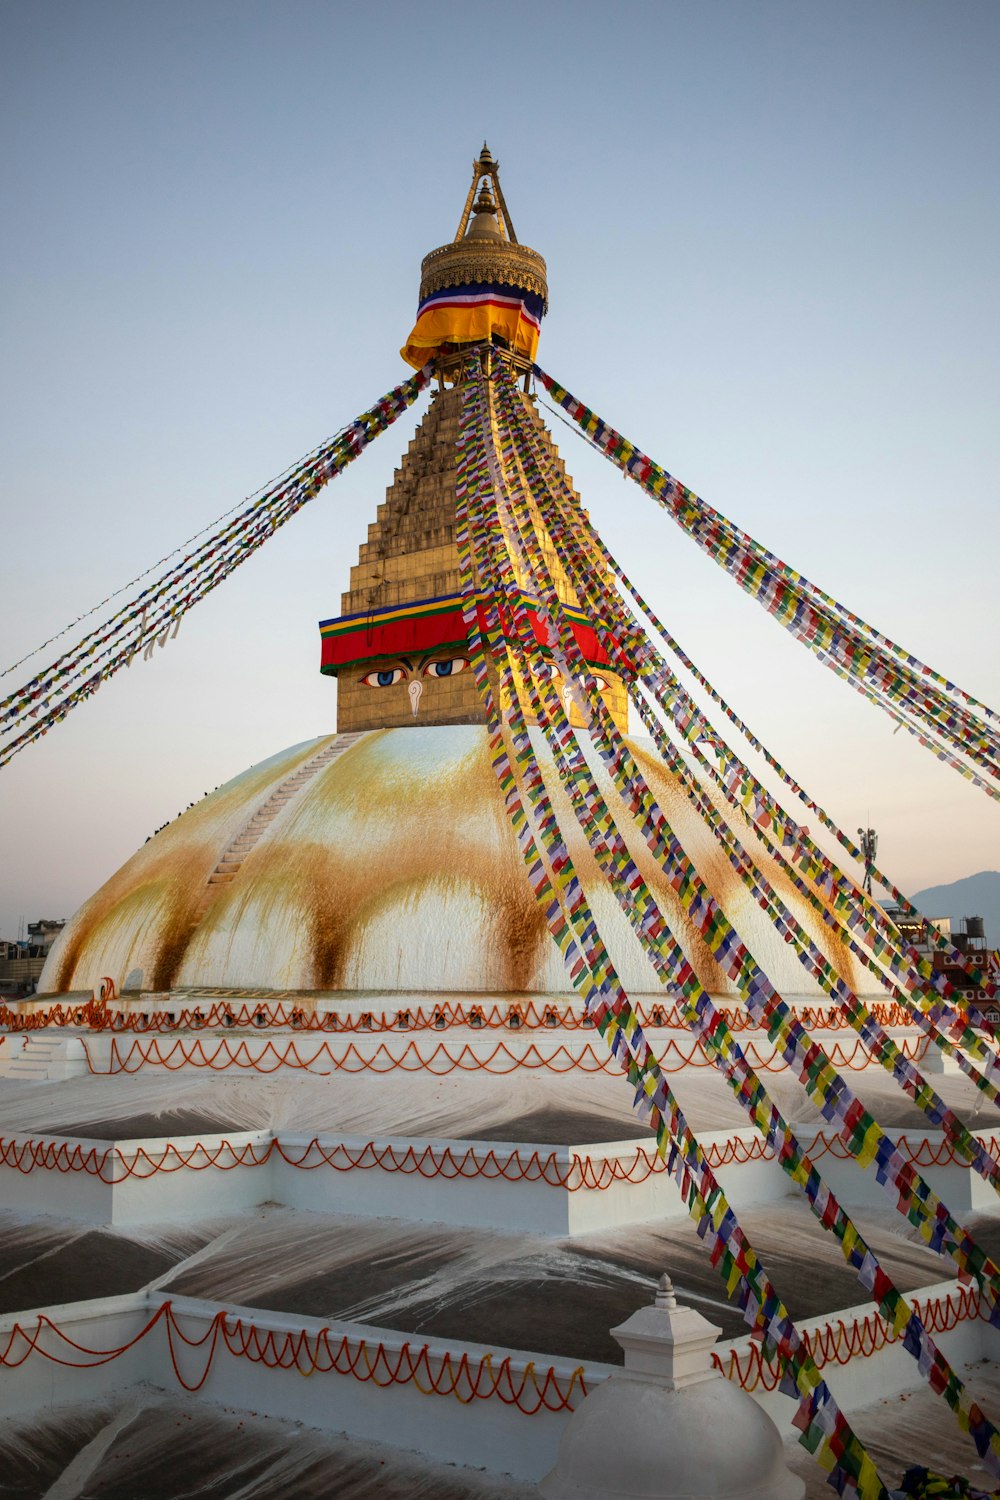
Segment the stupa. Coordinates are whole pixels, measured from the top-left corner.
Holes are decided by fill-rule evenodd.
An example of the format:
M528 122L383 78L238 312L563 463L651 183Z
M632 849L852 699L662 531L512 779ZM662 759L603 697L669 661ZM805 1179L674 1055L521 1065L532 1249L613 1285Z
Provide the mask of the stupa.
M456 457L461 401L472 354L485 346L501 351L519 373L531 368L548 293L545 260L516 239L493 157L484 145L454 239L422 260L418 319L402 353L415 366L434 360L438 387L361 548L337 617L320 622L321 670L337 680L337 734L283 750L222 787L152 838L76 913L61 935L40 978L40 994L91 990L107 975L153 993L194 986L293 990L566 993L567 977L530 889L490 771L483 700L470 668L456 538ZM654 790L723 907L769 974L793 993L822 996L724 859L677 778L664 768L651 742L639 738L632 745ZM529 494L533 527L567 619L616 727L628 730L628 697ZM637 993L662 991L615 904L602 896L603 879L563 797L560 810L573 857L625 985ZM704 987L715 994L736 993L662 874L646 856L642 869ZM758 844L754 853L827 958L855 989L881 991ZM538 601L524 594L540 657L577 729L584 723L571 684L560 680ZM556 474L566 471L531 394L518 395Z
M432 399L363 544L337 615L320 622L320 670L337 681L337 728L251 767L157 833L81 907L52 949L35 1002L0 1014L0 1240L0 1474L44 1474L46 1493L164 1494L164 1455L177 1466L176 1493L327 1495L339 1483L360 1499L527 1500L538 1492L676 1495L788 1493L824 1494L826 1471L842 1493L885 1500L877 1459L898 1477L926 1432L938 1467L962 1467L984 1486L1000 1471L1000 1435L982 1413L997 1393L997 1267L987 1253L998 1222L1000 1065L931 965L870 895L881 876L866 848L864 889L813 841L723 740L618 606L628 580L592 530L541 413L540 387L784 623L908 727L992 775L991 735L963 740L975 700L944 706L942 680L910 659L700 502L549 378L534 361L549 288L545 260L517 239L492 155L483 146L454 238L423 258L417 319L401 354L419 372L295 470L200 554L1 704L16 723L0 766L171 628L171 623L347 462L429 385ZM660 1475L656 1425L683 1432L684 1460ZM675 1392L684 1328L699 1353L693 1395ZM676 647L677 658L753 748L764 750ZM623 1413L608 1440L587 1426L589 1411ZM640 1313L665 1269L678 1286L666 1299ZM739 1385L783 1433L733 1395L718 1377ZM691 1432L704 1408L732 1431ZM807 795L769 754L766 764L797 795Z

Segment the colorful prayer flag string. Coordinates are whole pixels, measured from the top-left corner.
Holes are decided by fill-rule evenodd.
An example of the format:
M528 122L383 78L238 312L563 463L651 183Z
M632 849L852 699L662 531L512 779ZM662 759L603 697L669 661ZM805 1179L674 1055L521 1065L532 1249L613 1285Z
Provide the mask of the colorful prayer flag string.
M404 412L431 380L429 365L383 397L347 427L254 498L240 514L159 579L131 599L106 622L0 702L0 734L13 735L0 748L0 766L42 736L123 667L128 667L141 650L147 657L158 642L162 646L178 630L182 616L228 576Z
M954 1056L964 1071L990 1099L1000 1099L998 1061L964 1019L950 1013L946 1022L965 1048L985 1063L990 1077L983 1077L958 1045L938 1028L934 1017L940 1010L911 962L872 928L861 932L871 951L854 940L851 916L857 911L856 888L822 855L823 870L811 869L817 885L807 884L785 852L786 843L798 844L803 832L791 820L728 747L686 692L615 592L602 584L602 562L611 558L605 549L587 548L587 536L600 541L576 503L563 475L555 474L534 429L508 390L504 392L521 456L530 448L531 488L544 524L582 597L587 598L600 640L630 686L636 707L670 767L724 847L734 869L821 987L842 1005L845 1014L876 1057L935 1123L963 1144L958 1150L996 1187L998 1169L895 1045L839 976L765 880L755 861L744 851L710 799L705 797L635 686L641 679L668 716L671 705L682 710L684 745L734 808L753 802L752 831L792 883L854 956L874 973L900 1004L915 1005L914 1019L939 1047ZM727 761L725 777L711 764L701 747L707 743ZM881 971L884 963L905 988L905 994Z
M786 1369L786 1389L800 1398L797 1419L803 1441L830 1472L839 1492L883 1498L885 1493L873 1464L834 1401L788 1315L745 1238L649 1049L598 935L558 827L524 721L509 660L495 592L484 587L473 557L473 538L481 557L481 518L489 503L489 476L482 443L476 443L478 381L470 379L464 394L462 428L459 442L457 540L467 606L470 658L487 709L496 775L533 884L552 933L566 959L572 981L584 995L601 1032L626 1069L640 1116L651 1119L663 1154L729 1291L739 1302L750 1325L780 1354ZM524 787L533 816L530 824L519 788ZM485 639L479 612L486 608ZM546 854L542 856L535 841L536 831Z
M934 1345L915 1312L906 1303L825 1184L733 1040L725 1020L691 974L681 989L685 1020L707 1048L784 1169L800 1187L821 1224L835 1234L846 1260L896 1328L934 1389L945 1395L962 1429L973 1436L978 1452L1000 1475L1000 1437L967 1395L963 1383ZM530 658L533 642L526 617L514 637L505 637L520 652L515 677L526 685L532 710L544 726L562 778L592 850L662 982L667 982L685 969L683 956L629 854L574 740L563 706L544 672L537 686ZM538 503L541 476L532 466L531 454L509 437L523 415L517 394L497 370L502 416L482 433L488 456L495 424L504 464L504 482L493 480L499 518L495 530L512 549L511 562L519 578L530 576L534 590L547 601L552 615L560 611L560 603L528 511L527 492ZM505 585L501 548L494 546L492 576L480 558L480 577L487 576L495 589L506 593L516 613L522 593L510 578ZM529 472L523 487L510 458L514 448ZM518 530L504 518L511 501L519 523ZM565 565L569 555L562 545L558 553ZM546 528L558 545L558 533ZM599 718L598 697L593 705Z
M828 666L888 713L928 748L993 797L1000 798L1000 740L994 727L1000 716L918 660L826 594L685 487L580 402L536 365L533 373L594 446L651 494L701 547Z

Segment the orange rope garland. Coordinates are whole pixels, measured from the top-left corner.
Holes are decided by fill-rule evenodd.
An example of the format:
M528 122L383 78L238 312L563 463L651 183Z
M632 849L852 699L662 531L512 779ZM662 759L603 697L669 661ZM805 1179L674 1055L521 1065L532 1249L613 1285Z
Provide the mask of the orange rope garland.
M563 1044L545 1056L533 1041L520 1055L501 1041L485 1056L479 1057L467 1043L453 1050L440 1042L426 1054L412 1041L396 1054L382 1041L367 1058L351 1041L344 1051L334 1052L326 1039L309 1056L302 1053L293 1037L282 1047L269 1038L255 1056L244 1039L214 1038L209 1046L199 1038L177 1038L164 1048L156 1036L145 1042L135 1038L124 1052L114 1036L108 1068L95 1067L87 1042L80 1039L91 1074L134 1073L144 1066L158 1066L174 1072L186 1066L221 1071L231 1067L267 1075L286 1067L312 1071L320 1061L329 1066L318 1070L353 1073L394 1071L427 1072L441 1076L457 1071L505 1075L520 1068L562 1074L578 1070L590 1073L620 1073L621 1064L587 1043L576 1056ZM714 1066L697 1038L687 1047L677 1039L668 1039L659 1051L659 1064L664 1073ZM870 1065L870 1056L860 1037L851 1044L833 1043L826 1051L835 1067L858 1071ZM787 1066L777 1046L764 1051L751 1041L743 1050L752 1068L774 1072L784 1070ZM900 1040L900 1050L911 1060L922 1058L929 1044L925 1037Z
M85 1173L109 1185L133 1178L144 1181L160 1173L262 1167L275 1155L292 1168L313 1171L326 1166L340 1173L374 1169L426 1179L530 1181L571 1192L604 1191L619 1183L638 1185L668 1169L654 1149L636 1145L632 1155L595 1158L574 1152L567 1162L559 1162L557 1151L517 1146L509 1152L470 1144L465 1150L438 1144L419 1147L368 1142L356 1148L341 1142L326 1146L316 1137L294 1150L275 1137L264 1143L223 1141L209 1146L199 1140L185 1147L168 1140L152 1150L142 1146L127 1155L116 1144L103 1148L67 1142L0 1138L0 1164L26 1176L37 1170ZM712 1169L773 1160L773 1152L759 1136L746 1141L735 1136L704 1146ZM956 1166L969 1171L969 1162L956 1154L948 1140L910 1139L904 1135L897 1139L898 1150L915 1166ZM809 1148L814 1161L827 1154L846 1161L852 1155L838 1136L821 1131ZM1000 1149L1000 1136L977 1138L988 1151Z
M92 1348L75 1341L44 1313L39 1314L33 1330L15 1322L0 1353L0 1368L17 1369L34 1353L65 1368L82 1369L104 1366L140 1344L161 1322L164 1326L173 1370L178 1383L192 1394L203 1388L221 1342L230 1355L275 1369L294 1369L304 1375L334 1372L381 1386L412 1383L425 1395L453 1396L464 1403L496 1398L528 1415L569 1410L588 1393L582 1365L565 1381L552 1367L539 1371L531 1360L518 1375L508 1355L496 1365L490 1352L476 1359L468 1354L433 1356L426 1343L414 1352L408 1341L394 1354L380 1341L373 1347L366 1338L331 1337L331 1329L288 1331L263 1330L251 1320L219 1310L201 1337L185 1334L169 1300L161 1304L133 1338L111 1349ZM869 1358L901 1337L876 1311L849 1322L839 1318L804 1335L817 1366L848 1364L854 1358ZM782 1377L779 1366L764 1358L758 1345L711 1356L720 1373L746 1390L776 1390ZM984 1315L983 1298L972 1287L915 1304L926 1327L937 1334ZM188 1379L181 1367L180 1350L206 1350L201 1375ZM42 1345L46 1332L54 1337L65 1353L56 1353Z
M843 1366L856 1357L867 1358L903 1337L876 1311L848 1324L841 1319L803 1335L818 1368L831 1363ZM969 1287L941 1298L912 1302L925 1327L932 1333L948 1332L962 1322L982 1317L988 1309L978 1289ZM780 1365L764 1358L758 1345L754 1344L744 1350L730 1350L726 1358L713 1352L712 1360L718 1370L728 1379L735 1381L745 1390L775 1391L782 1377Z
M191 1394L201 1389L208 1377L221 1340L230 1355L275 1369L296 1369L301 1375L336 1373L381 1386L413 1384L425 1395L453 1396L463 1403L496 1398L528 1415L569 1410L587 1394L581 1365L566 1381L551 1366L539 1371L532 1360L518 1374L509 1355L495 1364L493 1355L433 1355L426 1343L414 1351L407 1341L395 1354L381 1341L373 1346L366 1338L332 1337L329 1329L278 1332L262 1329L251 1320L219 1310L201 1337L185 1334L169 1300L161 1304L134 1338L112 1349L92 1349L75 1341L45 1314L39 1314L33 1332L16 1322L0 1354L0 1368L18 1368L34 1353L55 1364L74 1369L95 1368L109 1363L140 1344L160 1323L164 1325L172 1367L178 1383ZM201 1375L190 1380L181 1369L179 1350L206 1350ZM44 1347L41 1339L48 1332L66 1352L62 1356ZM14 1352L20 1341L25 1348ZM440 1365L436 1374L431 1363Z

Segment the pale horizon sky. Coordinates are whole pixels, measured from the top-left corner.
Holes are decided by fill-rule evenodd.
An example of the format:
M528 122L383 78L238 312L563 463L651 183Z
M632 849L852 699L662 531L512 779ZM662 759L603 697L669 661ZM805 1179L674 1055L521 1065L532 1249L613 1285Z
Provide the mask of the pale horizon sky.
M256 489L406 376L397 351L413 321L422 254L453 236L474 155L488 138L518 234L548 259L551 311L542 328L539 362L678 477L846 604L987 703L999 704L997 267L1000 9L989 0L947 7L925 0L702 0L698 3L349 5L311 0L40 3L0 7L4 307L0 351L0 472L6 563L0 584L0 670ZM117 678L0 773L0 937L16 936L18 917L69 916L163 821L248 765L335 727L335 686L319 674L318 620L337 614L348 572L423 403L186 618L175 643ZM643 495L557 423L553 433L591 515L614 552L722 693L846 829L874 823L884 866L908 892L1000 866L1000 808L902 734L779 629Z

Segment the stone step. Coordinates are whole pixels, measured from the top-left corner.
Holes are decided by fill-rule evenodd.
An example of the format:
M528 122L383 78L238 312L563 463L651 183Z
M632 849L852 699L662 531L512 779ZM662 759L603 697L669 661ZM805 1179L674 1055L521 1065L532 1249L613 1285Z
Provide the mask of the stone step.
M283 782L257 810L237 836L231 842L206 882L206 886L229 885L237 875L245 858L254 848L270 824L313 778L325 766L335 759L365 735L368 731L354 731L338 736Z
M65 1037L48 1040L30 1035L15 1052L0 1048L0 1077L40 1082L79 1076L87 1070L85 1054L78 1039Z

